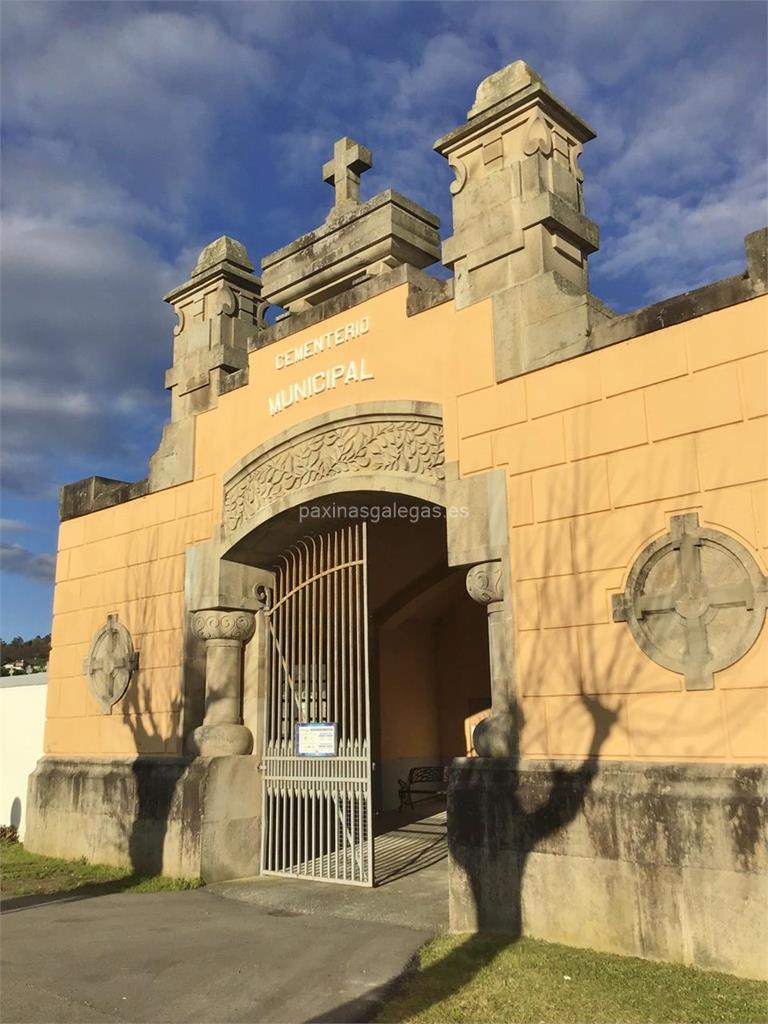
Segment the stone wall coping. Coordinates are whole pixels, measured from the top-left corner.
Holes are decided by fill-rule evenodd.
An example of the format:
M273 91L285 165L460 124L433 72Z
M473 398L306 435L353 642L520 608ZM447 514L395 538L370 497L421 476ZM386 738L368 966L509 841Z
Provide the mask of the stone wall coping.
M133 483L99 476L93 476L79 481L64 485L60 488L59 501L59 515L62 522L111 507L148 494L148 480L144 479Z
M248 290L260 293L262 283L260 278L229 261L224 260L205 268L181 284L175 287L163 297L164 301L172 305L176 303L187 295L200 290L214 281L225 278L232 283L241 285Z
M557 113L558 119L580 142L585 143L597 137L590 125L553 95L542 82L534 82L528 86L516 92L472 117L468 121L440 137L433 145L433 149L441 155L446 155L459 144L470 140L476 135L485 133L495 122L503 119L511 112L522 113L538 104L545 113L549 111Z
M750 780L768 786L768 764L755 762L642 761L623 761L594 758L588 762L596 768L594 781L599 783L600 779L617 779L628 776L639 776L666 782L693 782L701 780ZM470 757L454 758L450 770L451 774L459 775L469 769L477 773L514 774L518 773L551 775L556 770L573 772L583 768L584 761L573 759L510 759Z
M29 686L45 686L48 682L48 673L46 672L28 673L22 672L7 676L0 676L0 689L13 688Z
M574 350L565 349L553 354L550 360L525 373L535 372L557 362L561 362L694 319L768 294L768 228L762 228L747 235L745 241L747 268L743 274L726 278L611 319L597 326L585 346ZM257 332L249 347L251 351L279 341L396 287L408 284L407 315L414 315L451 300L453 293L453 279L442 281L416 268L404 265L361 284L305 312L294 314L273 326ZM60 490L60 520L64 521L117 505L149 493L146 479L133 483L95 476L63 486ZM222 393L248 384L247 372L240 370L233 373L231 386L223 385Z
M750 278L745 274L731 277L620 315L595 326L591 344L587 351L592 351L654 332L751 299L766 293L766 288L756 288Z
M38 760L36 771L44 769L49 765L54 765L58 768L71 766L73 770L80 770L84 768L106 771L115 766L124 767L137 763L146 764L155 763L164 766L175 764L186 766L191 765L200 759L192 756L154 753L150 754L111 754L99 755L89 754L83 755L47 753Z

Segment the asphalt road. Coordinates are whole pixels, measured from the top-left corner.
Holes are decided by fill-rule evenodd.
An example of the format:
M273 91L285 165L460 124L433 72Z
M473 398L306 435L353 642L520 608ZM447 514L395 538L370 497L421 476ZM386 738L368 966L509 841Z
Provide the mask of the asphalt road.
M348 894L337 902L345 913L336 916L329 892L321 905L279 899L267 879L238 892L228 885L226 894L210 890L140 894L75 895L35 904L21 898L4 902L2 918L2 1019L5 1024L115 1022L207 1024L250 1022L366 1021L371 1018L384 995L420 947L436 931L434 919L419 927L410 912L399 924L388 903L385 913L374 912L378 893L391 903L394 894L384 888L367 892L368 900ZM440 871L439 887L445 885L444 865L410 877L421 890L430 874ZM405 906L410 902L408 882L401 893ZM349 911L357 902L360 912Z

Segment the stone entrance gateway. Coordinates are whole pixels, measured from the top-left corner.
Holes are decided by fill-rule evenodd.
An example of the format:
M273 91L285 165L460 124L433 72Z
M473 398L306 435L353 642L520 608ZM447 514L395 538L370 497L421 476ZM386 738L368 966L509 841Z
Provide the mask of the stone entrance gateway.
M177 316L169 371L170 417L144 480L132 483L92 477L62 489L44 757L31 778L25 843L35 851L218 881L269 871L370 885L376 878L370 848L379 824L398 809L398 780L418 765L450 765L447 804L451 922L455 929L497 928L561 942L765 977L768 942L765 833L768 553L766 338L768 231L747 235L743 273L630 313L617 314L589 290L588 259L599 246L598 226L587 217L581 155L595 133L519 60L481 82L465 121L434 144L451 169L452 235L441 239L436 215L394 190L362 198L360 179L375 157L362 143L343 137L318 176L334 186L334 203L323 223L254 263L242 242L224 236L204 247L188 279L165 297ZM314 756L302 758L298 743L315 741ZM441 258L450 276L424 270Z

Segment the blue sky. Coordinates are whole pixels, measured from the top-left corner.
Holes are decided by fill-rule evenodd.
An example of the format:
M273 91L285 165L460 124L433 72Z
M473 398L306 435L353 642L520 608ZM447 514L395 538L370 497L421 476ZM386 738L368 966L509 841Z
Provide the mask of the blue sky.
M58 486L94 473L129 480L143 478L169 408L162 375L170 362L172 315L161 299L166 290L186 279L202 246L224 232L244 241L254 261L321 223L333 198L320 172L337 136L350 135L373 150L375 166L363 179L363 198L392 186L441 215L444 236L450 233L449 169L430 147L436 138L463 122L481 78L516 59L526 59L599 134L582 156L588 213L602 228L601 250L591 261L591 290L620 311L633 308L743 270L743 235L766 224L766 7L761 3L379 3L131 3L45 3L5 0L3 8L2 472L2 637L49 631Z

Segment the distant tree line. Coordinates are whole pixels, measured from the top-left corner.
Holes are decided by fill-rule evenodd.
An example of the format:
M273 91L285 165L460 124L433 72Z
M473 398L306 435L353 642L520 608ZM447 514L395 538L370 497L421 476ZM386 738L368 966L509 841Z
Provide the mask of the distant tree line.
M4 668L7 664L22 661L27 665L44 667L48 664L51 644L51 634L43 636L39 635L31 639L25 640L21 636L17 636L10 640L0 639L0 666ZM7 674L4 670L2 674Z

